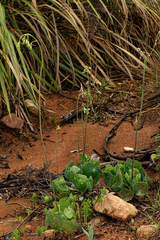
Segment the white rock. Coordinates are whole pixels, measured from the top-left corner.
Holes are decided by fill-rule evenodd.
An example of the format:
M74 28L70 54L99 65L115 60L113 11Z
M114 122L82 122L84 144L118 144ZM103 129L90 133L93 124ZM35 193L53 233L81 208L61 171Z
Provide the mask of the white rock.
M55 238L55 233L53 229L49 229L51 230L45 230L47 231L43 232L42 236L42 240L53 240L54 236Z
M158 232L156 225L143 225L139 227L136 232L138 238L144 238L148 237L148 238L155 233Z
M95 205L94 206L94 210L100 213L105 214L111 217L119 220L124 221L128 219L133 218L138 212L138 211L135 206L131 205L133 204L128 203L122 199L110 193L109 193L103 197L102 200L104 201L100 202L97 201Z
M124 147L124 151L127 152L133 152L135 150L132 148L128 147Z

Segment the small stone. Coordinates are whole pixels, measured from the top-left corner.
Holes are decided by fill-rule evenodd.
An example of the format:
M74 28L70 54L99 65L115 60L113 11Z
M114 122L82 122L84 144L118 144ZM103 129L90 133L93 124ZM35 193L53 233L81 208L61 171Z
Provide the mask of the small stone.
M25 225L25 231L28 232L32 231L33 229L34 228L30 225Z
M39 115L39 111L37 107L33 101L34 100L28 99L26 99L25 102L27 109L28 107L29 112L33 113L34 115L38 117Z
M51 230L45 230L47 231L43 232L42 236L42 240L53 240L54 236L55 238L55 233L53 229L49 229Z
M97 201L95 205L94 206L94 210L97 212L107 215L111 217L122 221L127 221L125 220L135 217L138 212L138 211L135 206L131 205L133 204L128 203L122 199L110 193L109 193L103 197L102 200L104 201L100 202Z
M14 113L11 113L11 119L9 114L2 118L1 121L7 126L14 129L15 127L15 129L19 129L21 130L23 126L24 122L21 118L17 117L18 116Z
M99 227L101 223L101 222L100 218L94 218L96 219L92 219L88 224L90 225L94 225L95 227Z
M105 221L106 223L106 218L102 216L94 218L92 220L88 222L88 225L94 225L95 228L97 228L101 226Z
M151 235L155 234L157 232L158 234L158 230L156 226L157 225L143 225L139 227L136 232L138 238L144 238L148 237L147 238L151 237Z

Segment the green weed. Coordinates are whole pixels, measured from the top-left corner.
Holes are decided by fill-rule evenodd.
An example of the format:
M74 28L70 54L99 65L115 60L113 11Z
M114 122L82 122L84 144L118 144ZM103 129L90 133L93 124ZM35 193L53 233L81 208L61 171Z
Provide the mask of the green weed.
M37 227L37 235L40 236L42 235L43 231L46 231L48 229L46 228L48 227L44 226L40 228L38 225Z

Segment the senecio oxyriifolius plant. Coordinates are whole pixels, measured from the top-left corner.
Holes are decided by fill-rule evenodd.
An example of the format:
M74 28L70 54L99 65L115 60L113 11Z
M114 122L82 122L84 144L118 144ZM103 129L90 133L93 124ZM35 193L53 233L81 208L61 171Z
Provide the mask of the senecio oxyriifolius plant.
M103 179L107 187L116 191L120 191L120 197L125 200L127 201L131 200L134 196L135 193L138 196L143 196L147 193L148 187L149 186L151 185L153 181L147 175L142 167L141 163L135 160L133 164L133 160L128 158L126 161L119 161L115 167L111 166L112 165L107 165L105 170L102 174ZM132 163L133 165L133 179L132 176Z
M79 223L80 224L86 222L90 217L92 213L92 209L91 207L93 203L89 200L84 199L83 195L87 190L91 192L93 188L93 184L99 183L100 177L101 167L99 162L97 159L91 160L89 156L83 154L79 154L81 158L80 159L80 163L77 163L77 166L73 166L74 162L70 162L66 167L64 174L66 179L72 182L71 187L68 187L65 180L63 176L54 180L50 186L52 191L52 185L54 189L57 199L61 199L57 202L58 210L55 206L55 201L53 204L54 208L48 210L46 214L45 224L48 225L56 231L63 231L70 235L76 231L77 227L77 218ZM47 196L43 193L42 200L48 204L51 204L52 199ZM74 196L71 192L76 193ZM78 203L77 203L75 199L78 199ZM83 217L83 221L81 221Z
M45 224L48 225L56 231L63 231L70 235L76 231L78 224L85 224L90 217L92 213L92 206L98 198L98 196L95 197L94 201L91 202L90 199L85 199L84 195L86 191L92 192L93 188L93 185L98 183L100 179L101 174L107 187L116 191L120 191L121 198L122 198L128 201L132 199L134 195L142 196L146 194L148 187L152 184L152 180L148 177L142 167L140 162L129 159L125 161L121 161L114 167L110 165L107 165L105 171L102 172L99 160L95 159L91 160L89 156L82 154L80 154L80 162L77 162L77 166L74 166L74 162L72 161L67 165L64 173L65 179L63 176L54 180L50 186L52 191L52 187L53 185L56 196L59 201L57 203L58 209L54 206L56 206L55 201L53 202L54 208L48 210L46 214ZM46 197L44 193L43 199L48 205L53 201L52 197L47 196ZM106 189L102 189L100 199L106 194ZM67 186L65 178L73 184L70 187ZM133 164L133 179L132 176L132 162Z

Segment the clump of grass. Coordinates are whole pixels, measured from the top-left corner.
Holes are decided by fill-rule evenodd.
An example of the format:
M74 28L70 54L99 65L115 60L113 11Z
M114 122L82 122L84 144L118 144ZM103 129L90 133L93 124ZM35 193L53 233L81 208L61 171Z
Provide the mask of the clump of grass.
M104 78L111 86L115 86L112 80L117 73L123 73L124 78L137 79L142 79L143 75L144 64L143 57L137 52L137 48L140 48L142 52L151 52L153 48L155 40L159 30L160 8L158 4L154 4L150 1L145 1L133 0L129 2L124 0L118 1L91 1L89 0L81 2L73 0L68 2L51 0L43 1L34 1L30 2L24 0L20 1L1 1L0 10L0 22L2 26L0 31L1 39L1 44L0 51L1 59L0 66L2 98L6 103L8 111L10 111L10 101L15 102L16 97L26 92L35 99L34 91L38 91L38 86L39 78L41 81L41 91L48 91L48 87L56 91L62 89L64 81L72 84L78 87L80 82L85 83L88 77L82 72L86 65L92 67L88 72L89 76L96 83L101 83ZM158 81L159 77L159 45L158 43L148 61L146 69L146 80ZM40 44L44 61L44 65L41 61L41 53L37 44L33 43L34 47L29 51L25 45L20 49L14 49L21 36L26 33L35 37ZM40 70L43 64L42 77L40 75Z

